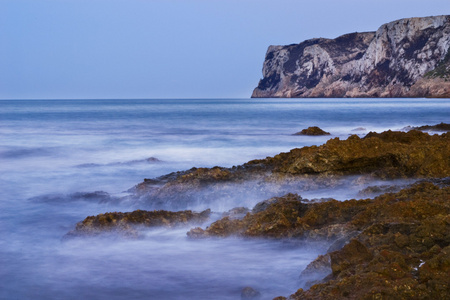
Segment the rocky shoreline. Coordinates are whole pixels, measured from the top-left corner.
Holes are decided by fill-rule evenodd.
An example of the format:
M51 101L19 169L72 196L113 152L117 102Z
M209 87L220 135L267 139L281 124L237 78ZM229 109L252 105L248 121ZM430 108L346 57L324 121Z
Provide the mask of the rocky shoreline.
M310 264L300 275L299 289L289 299L444 299L450 292L450 133L432 135L416 130L405 132L368 133L363 139L354 134L345 140L334 138L320 146L305 147L233 167L194 168L187 171L177 172L153 179L147 179L130 190L133 194L125 200L153 207L162 207L168 203L173 207L190 207L199 200L225 199L238 187L244 187L242 198L258 195L274 195L271 199L260 201L253 208L237 207L225 213L214 222L211 209L196 213L186 209L175 212L161 210L147 211L139 210L128 213L109 213L88 217L67 234L66 238L111 234L129 238L138 238L140 230L156 226L189 226L188 237L193 239L218 238L233 236L244 238L292 239L308 241L325 241L330 245L329 250ZM373 186L365 184L360 193L363 199L340 201L332 199L304 199L295 191L335 187L348 182L349 175L353 184L370 183L376 180L409 179L414 182L400 186L383 185ZM377 197L364 199L368 194ZM281 296L275 299L287 299Z

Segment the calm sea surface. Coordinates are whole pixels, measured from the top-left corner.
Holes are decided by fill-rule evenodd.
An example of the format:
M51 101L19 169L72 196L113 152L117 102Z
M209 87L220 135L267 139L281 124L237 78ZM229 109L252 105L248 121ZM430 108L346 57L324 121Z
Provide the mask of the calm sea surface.
M298 147L321 144L331 137L304 137L291 135L310 126L318 126L343 140L351 134L364 135L370 131L401 130L407 126L431 125L450 121L450 99L294 99L290 100L270 99L190 99L186 100L38 100L0 101L0 285L0 299L239 299L242 287L251 286L260 291L265 299L293 293L299 287L298 276L304 267L325 249L319 245L302 245L291 242L250 241L234 239L193 241L186 238L187 228L173 230L161 229L148 230L144 239L133 241L91 239L62 242L61 237L87 216L110 211L127 211L133 209L124 204L100 203L71 199L69 195L79 192L103 191L118 196L142 180L193 167L234 166L256 158L263 158ZM321 190L318 195L344 199L348 197Z

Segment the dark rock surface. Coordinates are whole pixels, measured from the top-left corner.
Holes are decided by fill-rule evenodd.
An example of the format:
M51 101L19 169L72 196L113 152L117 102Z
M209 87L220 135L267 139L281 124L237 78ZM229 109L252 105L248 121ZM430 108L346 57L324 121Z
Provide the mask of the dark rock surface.
M117 212L106 213L95 216L91 216L82 221L77 224L75 229L67 234L65 238L78 237L97 236L107 234L112 234L115 236L119 236L131 238L138 238L140 228L161 227L170 227L200 224L208 220L211 212L209 209L199 213L188 210L176 212L166 211L155 211L135 210L137 211L123 213Z
M441 122L440 124L432 125L426 125L418 127L412 127L412 129L423 131L443 131L447 132L450 131L450 124L445 123Z
M325 131L320 128L316 126L311 126L313 127L309 127L306 129L304 129L299 132L298 132L293 135L302 135L317 136L326 135L330 135L330 133Z
M235 235L247 237L284 238L289 237L298 239L317 240L345 240L337 250L330 249L328 255L320 256L305 269L300 276L301 280L307 280L306 287L312 286L307 290L300 289L288 299L371 299L375 298L390 299L445 299L450 292L450 186L439 186L429 182L421 182L395 193L387 193L374 199L339 201L334 200L317 203L306 203L298 196L291 194L270 200L266 208L248 214L241 220L232 220L227 217L215 222L204 230L197 228L194 235L187 234L192 237L226 236Z
M263 68L263 77L253 92L252 97L417 97L450 97L450 56L449 52L450 38L450 16L436 16L432 17L402 19L381 26L376 32L354 33L347 34L334 39L313 39L287 46L270 46L267 51Z
M317 258L300 275L300 281L305 289L300 289L288 299L446 299L450 292L450 134L433 135L415 130L404 132L369 133L363 138L353 135L346 140L335 138L320 146L305 147L233 167L193 168L187 171L173 173L153 179L147 179L132 189L133 197L150 204L167 203L171 207L213 197L213 201L236 192L237 185L247 192L238 191L240 197L279 193L292 190L300 184L302 189L336 187L349 175L356 176L352 183L383 179L405 178L419 181L400 190L395 186L383 185L373 186L363 191L369 193L385 193L372 199L338 201L333 199L307 200L294 193L285 193L260 202L251 210L240 206L225 213L222 217L205 228L195 227L186 234L191 238L200 238L237 236L244 238L291 239L302 242L317 241L330 245L326 254ZM190 211L137 211L127 213L108 213L89 217L77 224L75 230L68 233L66 237L110 235L134 238L139 237L141 228L157 226L201 226L210 216L210 210L197 213ZM248 288L242 297L253 297L253 291Z
M267 158L248 162L242 165L229 168L220 167L206 168L193 168L187 171L173 173L153 179L147 179L132 189L133 197L145 204L159 209L165 205L182 209L197 201L215 201L232 197L238 192L240 197L254 197L260 199L266 195L281 196L290 192L336 187L344 184L341 175L349 175L383 179L412 178L438 178L450 176L450 134L432 135L419 131L412 130L407 132L398 132L388 131L381 133L370 132L363 139L353 134L347 140L331 139L323 145L299 148Z
M241 299L261 299L261 294L260 292L256 290L251 287L246 287L242 289L241 294Z

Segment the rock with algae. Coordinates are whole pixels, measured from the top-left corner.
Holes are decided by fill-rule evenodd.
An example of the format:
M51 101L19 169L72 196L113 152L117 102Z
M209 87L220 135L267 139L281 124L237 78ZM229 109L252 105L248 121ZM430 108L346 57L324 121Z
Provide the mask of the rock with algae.
M314 280L307 283L308 290L300 289L288 299L445 299L450 293L450 187L446 185L437 185L431 182L420 182L395 193L387 193L373 199L341 201L307 202L299 196L292 194L267 200L265 205L258 205L258 209L248 213L242 220L233 220L227 217L213 223L205 229L195 228L187 234L193 238L220 237L235 235L244 237L289 238L316 240L326 240L339 242L340 246L330 247L329 252L310 265L302 274ZM313 277L315 270L324 278Z
M306 129L304 129L299 132L298 132L293 135L302 135L317 136L326 135L330 135L330 133L325 131L320 128L316 126L311 126L313 127L309 127Z
M90 216L77 224L75 229L66 234L65 238L88 236L95 236L109 234L130 238L135 238L139 237L139 228L162 227L172 227L199 224L204 223L209 217L211 212L209 209L199 213L188 210L175 212L159 210L160 211L152 211L138 210L131 212L115 212L100 214L96 216Z
M415 130L405 132L388 131L381 133L370 132L363 139L354 134L344 141L337 138L331 139L323 145L298 148L268 158L250 161L242 165L229 168L220 167L206 168L194 168L188 171L173 173L154 179L148 179L136 186L132 191L134 197L145 203L157 206L162 206L169 201L173 208L180 204L180 209L189 202L201 200L206 202L214 199L232 197L236 192L236 187L241 187L242 197L249 197L256 195L281 195L294 191L301 179L301 190L310 190L321 186L328 187L336 182L336 176L345 175L368 176L374 178L388 179L403 178L437 178L450 176L450 134L433 135Z

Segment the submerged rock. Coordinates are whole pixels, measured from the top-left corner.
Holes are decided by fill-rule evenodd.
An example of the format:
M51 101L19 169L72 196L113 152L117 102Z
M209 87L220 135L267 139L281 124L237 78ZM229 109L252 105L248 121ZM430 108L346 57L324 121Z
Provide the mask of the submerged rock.
M28 200L35 202L43 202L55 204L63 204L68 202L79 201L84 201L98 203L118 203L122 200L120 198L112 196L108 193L103 191L97 191L93 192L79 192L68 194L49 194L31 198Z
M261 294L260 292L256 290L251 287L246 287L242 289L241 294L241 299L259 299L261 298Z
M301 130L301 131L294 134L295 135L302 135L317 136L326 135L330 135L330 133L325 131L320 128L316 126L312 126L314 127L309 127L306 129Z
M170 227L191 225L196 224L200 224L208 220L211 210L206 210L199 213L188 210L176 212L166 211L155 211L135 210L137 211L123 213L119 212L106 213L95 216L91 216L82 221L77 224L75 229L67 234L65 238L87 236L95 236L107 234L112 234L125 237L134 238L139 237L139 229L143 228L158 227Z

